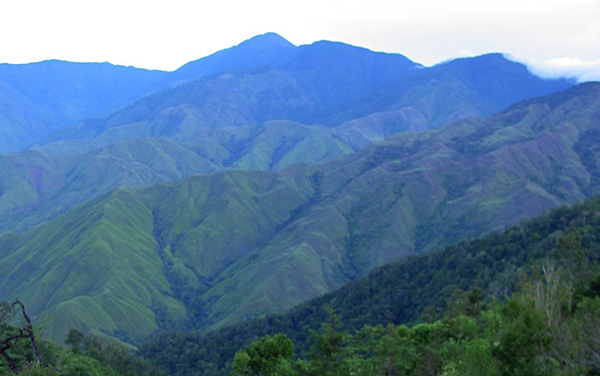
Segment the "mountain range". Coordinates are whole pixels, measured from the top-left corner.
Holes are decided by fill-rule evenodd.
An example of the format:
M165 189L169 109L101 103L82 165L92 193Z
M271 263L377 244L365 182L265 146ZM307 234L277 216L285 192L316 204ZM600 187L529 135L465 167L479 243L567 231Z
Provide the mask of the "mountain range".
M217 172L141 188L119 188L77 206L23 234L8 233L0 237L3 252L0 256L0 291L20 295L37 314L44 312L53 318L49 333L59 338L70 326L138 339L160 328L192 321L197 328L213 328L292 307L298 303L337 288L376 267L407 256L425 252L517 223L521 218L534 216L559 205L572 203L598 193L596 139L600 106L600 83L587 83L544 97L521 102L487 119L465 119L449 126L424 132L401 133L341 158L320 165L294 164L274 173L253 170Z
M87 74L117 93L128 93L114 86L130 83L138 95L149 88L178 86L151 94L104 119L86 120L72 126L64 126L44 137L41 132L26 131L20 136L39 139L34 149L1 156L0 231L23 231L54 217L77 204L122 185L139 186L179 179L195 174L227 169L277 170L297 162L317 163L330 161L399 132L435 128L465 117L489 115L520 99L542 95L572 85L569 80L544 80L529 73L524 65L509 61L499 54L457 60L430 68L424 68L401 55L380 53L344 44L324 41L297 48L277 35L271 33L253 38L236 46L191 63L172 73L131 70L139 76L152 75L143 84L97 75L92 68ZM58 110L57 99L66 102L73 95L81 102L87 116L98 115L97 96L105 90L91 84L82 85L94 95L68 91L69 87L81 86L77 77L68 79L73 83L55 88L61 81L38 79L47 88L61 92L49 103L38 103L34 108ZM10 83L23 92L27 86L17 81L19 75L14 74ZM39 87L38 101L49 95ZM66 66L65 62L46 62ZM20 144L5 139L13 146ZM304 125L303 120L316 125ZM106 71L114 69L105 64Z
M282 311L365 276L369 271L393 261L428 252L509 226L558 206L591 197L599 192L600 84L541 79L499 53L459 59L427 68L401 55L376 52L338 42L322 41L298 47L270 32L185 65L171 73L110 65L53 61L22 65L0 64L0 300L23 299L32 315L50 317L47 334L61 340L71 328L110 335L133 343L158 330L177 327L204 331Z

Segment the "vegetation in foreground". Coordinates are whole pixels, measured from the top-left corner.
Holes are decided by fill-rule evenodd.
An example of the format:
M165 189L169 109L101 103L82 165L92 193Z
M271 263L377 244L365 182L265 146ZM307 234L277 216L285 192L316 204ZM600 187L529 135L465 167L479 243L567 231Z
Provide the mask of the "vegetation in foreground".
M16 375L81 376L114 376L137 375L159 376L165 373L147 361L135 355L131 348L115 340L93 334L87 336L76 330L70 331L65 342L70 348L64 347L46 339L40 339L22 303L17 300L11 304L7 302L0 303L0 371L0 376Z
M352 334L342 330L338 317L328 306L329 318L318 332L313 331L314 344L305 358L295 358L293 341L283 334L262 337L234 355L232 375L445 375L600 375L600 274L591 279L592 268L589 259L589 251L580 247L581 238L574 232L560 239L558 247L560 253L554 258L546 258L537 264L534 273L521 282L517 291L501 303L494 299L487 299L483 290L474 285L469 292L455 291L442 318L436 321L429 320L411 328L404 325L366 326Z

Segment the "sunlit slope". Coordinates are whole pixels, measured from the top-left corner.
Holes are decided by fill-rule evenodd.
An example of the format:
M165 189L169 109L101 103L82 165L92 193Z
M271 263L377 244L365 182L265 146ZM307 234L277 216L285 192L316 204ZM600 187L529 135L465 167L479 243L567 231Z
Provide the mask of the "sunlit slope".
M154 310L163 308L173 316L183 318L186 312L184 307L169 296L170 286L163 273L163 264L155 249L156 242L152 236L152 213L128 192L121 190L68 212L57 221L38 227L16 242L10 236L2 238L3 258L0 264L2 298L19 297L25 299L29 311L37 315L43 312L51 318L48 333L55 338L64 337L70 327L87 328L100 328L108 332L120 331L135 336L142 336L158 328Z
M226 169L277 170L294 163L303 162L313 163L326 162L351 153L352 149L320 129L289 122L270 122L259 126L228 128L207 131L196 139L181 143L165 137L145 138L122 143L111 144L91 151L50 156L32 150L0 157L0 231L22 231L50 219L76 205L122 185L140 186L181 179L196 173L203 173ZM52 146L64 151L70 147L67 143Z
M157 322L182 321L187 313L170 284L179 279L200 290L207 281L203 278L211 275L270 237L270 231L289 217L291 209L304 200L302 188L289 183L275 175L258 172L236 173L197 176L179 183L159 186L143 192L121 189L77 207L22 236L7 234L0 238L2 257L0 264L2 300L17 296L22 297L33 314L48 313L51 317L50 335L59 337L64 336L68 327L100 329L111 334L123 334L137 338L148 334L157 328ZM175 244L189 242L190 246L179 249Z
M536 215L564 203L572 203L599 192L597 143L600 131L600 83L587 83L549 96L520 103L491 118L458 122L448 127L426 132L400 134L346 157L321 165L292 165L278 172L241 171L219 172L146 188L121 189L86 203L23 235L7 234L0 238L3 248L0 268L4 276L0 285L0 299L8 299L16 292L40 314L89 295L67 295L69 283L47 284L53 288L41 297L34 286L53 272L42 267L44 260L72 253L95 244L96 254L122 255L123 259L140 258L161 264L161 273L154 273L154 266L124 262L136 269L127 278L143 278L137 283L161 287L166 279L169 288L157 287L161 295L143 294L132 299L137 304L128 317L141 323L148 319L147 309L154 310L157 327L181 320L182 307L187 308L188 325L200 328L215 327L272 312L279 312L361 276L373 268L408 255L433 250L465 238L474 237ZM66 310L57 316L51 332L55 335L71 323L79 327L86 325L112 334L120 313L111 314L110 320L99 320L96 312L109 309L107 299L101 308L78 313L79 322ZM115 300L127 292L132 282L118 291L104 286L128 279L94 277L92 283ZM154 328L150 324L144 330L130 329L125 322L118 328L130 336L138 336ZM102 276L112 271L111 265L99 262L89 266ZM64 301L49 301L51 296L66 296ZM66 282L74 271L65 271L61 276ZM94 289L92 299L100 299Z

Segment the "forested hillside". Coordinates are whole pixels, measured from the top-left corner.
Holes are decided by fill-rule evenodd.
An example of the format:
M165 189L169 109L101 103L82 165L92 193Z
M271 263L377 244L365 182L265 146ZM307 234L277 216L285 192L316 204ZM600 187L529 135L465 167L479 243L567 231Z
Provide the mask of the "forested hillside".
M298 306L281 315L272 315L208 333L173 331L157 335L142 346L140 353L172 375L226 375L230 374L234 354L252 342L266 335L284 334L293 341L297 355L308 356L309 348L324 339L321 335L332 335L330 329L354 335L354 339L347 338L336 346L347 346L343 357L352 358L354 346L358 346L358 354L362 354L366 346L383 346L376 353L366 351L381 361L388 359L397 367L403 358L415 367L424 353L412 347L420 344L409 339L423 331L436 333L442 337L429 340L445 342L450 338L461 339L455 331L466 330L455 321L460 314L467 315L461 325L469 325L469 333L464 333L469 340L477 339L494 318L495 309L508 315L510 305L519 301L518 295L509 299L524 277L533 273L544 258L557 259L557 267L579 251L583 252L575 271L597 281L588 286L589 278L582 286L577 299L581 299L588 287L592 297L600 295L598 275L587 267L597 268L597 262L600 258L600 198L596 197L583 203L556 209L540 217L475 240L464 241L428 255L416 256L378 268L364 278ZM454 346L447 359L460 369L460 355L473 355L466 350L478 344L459 342L446 344ZM339 318L339 326L332 328L326 326L324 333L319 331L323 323L329 323L330 318L325 306L329 306ZM432 322L442 316L445 310L444 321L437 322L432 326L420 325L411 330L401 327L383 329L388 325L413 325L425 322ZM490 306L483 321L478 319L485 310L464 311L479 301ZM456 295L455 289L479 291L477 301L469 301L469 295ZM553 329L542 326L544 338L560 335ZM490 343L478 343L486 346L478 356L489 355ZM342 350L335 358L340 360L339 367L352 366L342 361ZM529 312L535 320L542 320L540 311ZM496 308L495 301L508 302L504 308ZM311 330L323 333L318 336L310 335ZM442 353L436 351L437 363ZM595 334L600 329L595 321ZM522 328L519 323L515 321L515 328ZM389 342L382 341L387 335Z

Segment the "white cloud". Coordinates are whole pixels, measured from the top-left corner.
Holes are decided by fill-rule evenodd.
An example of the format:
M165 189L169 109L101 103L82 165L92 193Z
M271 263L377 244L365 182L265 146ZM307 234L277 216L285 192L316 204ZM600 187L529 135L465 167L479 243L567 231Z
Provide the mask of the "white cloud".
M452 57L476 55L492 52L508 52L546 62L558 56L576 57L585 61L600 59L600 0L514 0L492 1L470 0L369 0L308 0L300 1L254 0L223 0L219 1L173 0L166 2L142 0L26 0L0 2L0 62L20 63L55 58L76 61L102 61L148 68L175 69L185 63L238 43L255 35L270 31L278 33L295 44L311 43L321 39L336 40L377 50L400 53L422 64L431 65Z
M574 78L579 82L594 81L600 81L600 59L590 61L586 61L579 58L575 58L567 57L550 59L541 61L529 58L519 57L507 54L506 57L514 61L520 62L528 66L529 70L533 73L541 77L548 78L557 78L561 77Z

